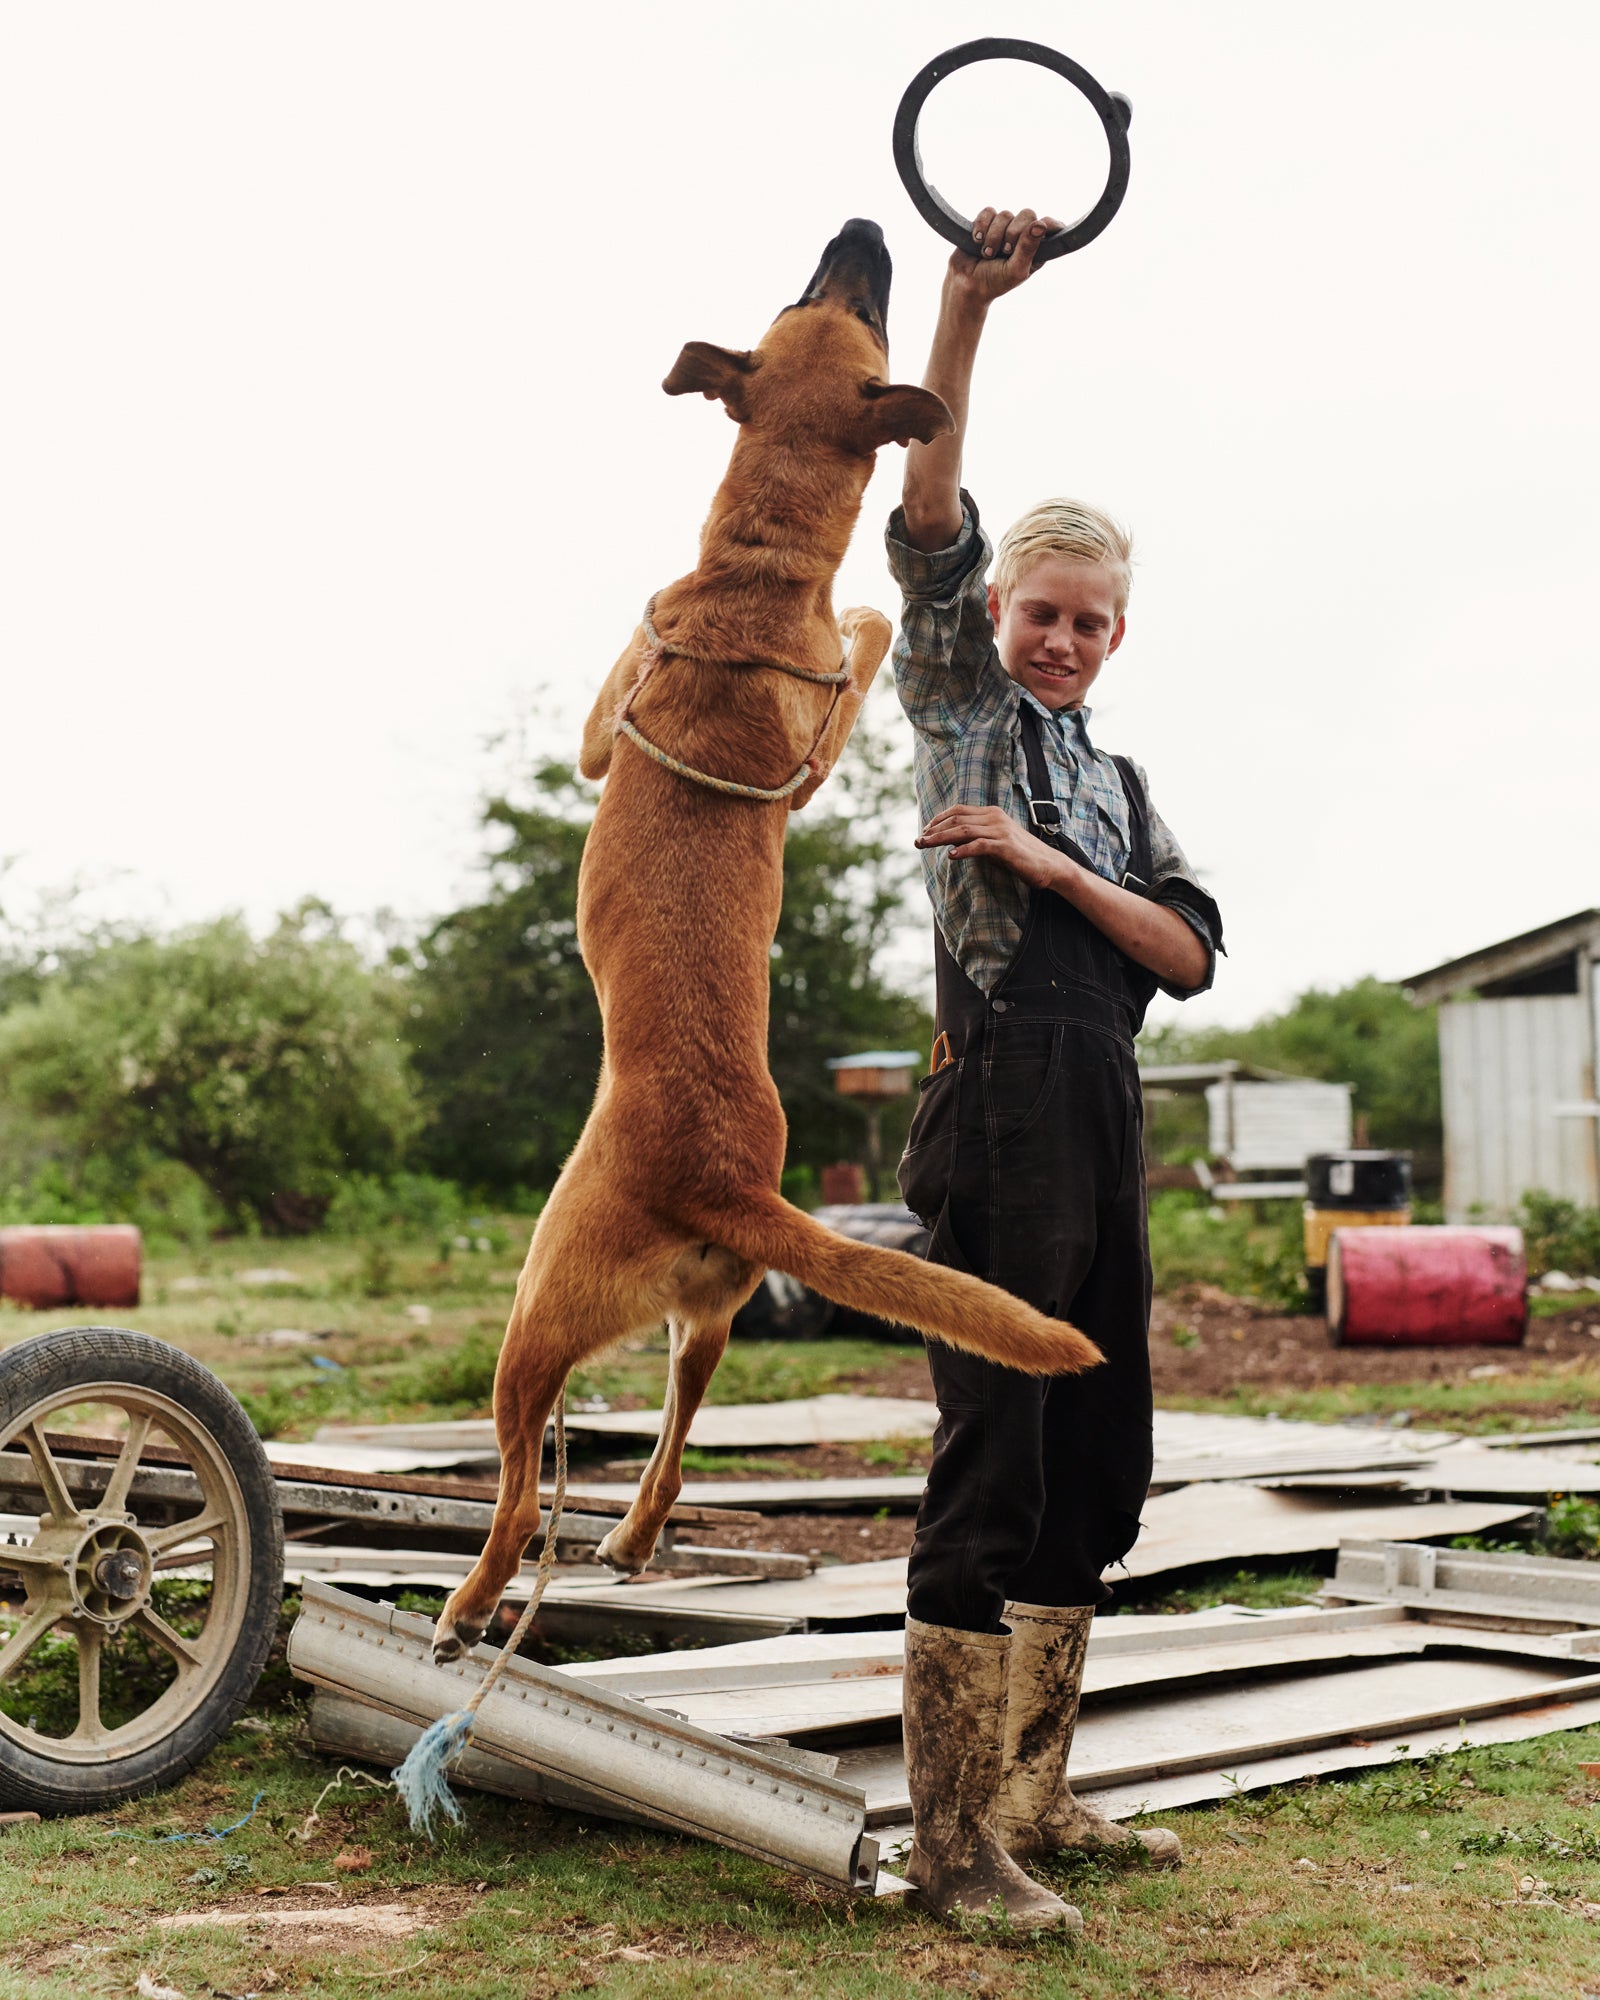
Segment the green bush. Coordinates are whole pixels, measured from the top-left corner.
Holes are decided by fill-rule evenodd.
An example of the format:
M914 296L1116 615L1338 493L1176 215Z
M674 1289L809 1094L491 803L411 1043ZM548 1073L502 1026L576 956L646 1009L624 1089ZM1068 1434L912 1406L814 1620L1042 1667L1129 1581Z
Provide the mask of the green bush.
M1531 1191L1523 1196L1518 1217L1524 1233L1530 1275L1540 1275L1558 1269L1571 1276L1600 1275L1600 1209L1586 1208L1542 1191Z
M1210 1283L1231 1294L1251 1296L1287 1310L1302 1310L1307 1304L1304 1270L1303 1223L1298 1202L1214 1205L1202 1194L1166 1189L1151 1196L1149 1214L1151 1254L1156 1287L1161 1293L1195 1283Z
M178 1234L202 1224L194 1182L231 1220L295 1231L318 1224L349 1173L382 1174L397 1170L422 1118L401 1032L405 1017L399 978L367 966L323 906L307 902L259 941L234 917L168 935L114 940L45 981L38 995L0 1014L0 1103L7 1104L7 1145L14 1154L32 1138L47 1155L23 1192L50 1193L47 1166L57 1174L56 1204L131 1219L140 1202L173 1220Z
M143 1162L132 1156L116 1162L90 1158L74 1170L60 1160L47 1163L26 1180L0 1187L0 1224L89 1224L126 1221L140 1228L150 1247L158 1250L178 1243L196 1251L226 1224L226 1213L196 1173L176 1160L151 1159Z
M465 1226L469 1204L457 1184L428 1174L403 1173L388 1177L358 1173L344 1176L329 1208L324 1226L328 1234L346 1239L388 1234L413 1240L448 1240Z
M501 1345L500 1336L474 1330L456 1348L430 1356L392 1384L396 1398L436 1405L486 1406L491 1402L495 1370Z

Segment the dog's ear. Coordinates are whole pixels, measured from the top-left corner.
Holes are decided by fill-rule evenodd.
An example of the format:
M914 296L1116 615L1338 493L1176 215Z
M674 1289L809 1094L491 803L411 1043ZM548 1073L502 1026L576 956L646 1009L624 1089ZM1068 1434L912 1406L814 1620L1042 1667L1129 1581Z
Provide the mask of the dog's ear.
M956 428L952 415L943 400L934 393L915 386L889 384L874 380L864 385L862 394L868 399L865 443L870 450L892 441L905 445L913 440L925 443Z
M662 385L665 392L674 396L699 391L709 400L721 400L735 421L744 422L748 414L745 392L748 377L760 366L760 356L754 353L728 350L703 341L692 341L686 344Z

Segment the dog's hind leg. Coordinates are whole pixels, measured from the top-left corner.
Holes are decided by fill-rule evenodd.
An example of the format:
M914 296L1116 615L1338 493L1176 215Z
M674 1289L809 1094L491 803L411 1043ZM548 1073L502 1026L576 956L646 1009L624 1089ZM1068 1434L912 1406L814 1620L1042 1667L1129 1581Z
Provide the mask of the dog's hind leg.
M582 1223L581 1213L559 1216L546 1211L558 1226L548 1231L541 1222L500 1352L494 1384L494 1416L501 1457L499 1492L490 1530L477 1564L448 1599L434 1631L434 1655L440 1663L459 1657L481 1639L505 1589L519 1569L527 1546L540 1527L539 1489L544 1433L571 1368L627 1331L626 1302L607 1272L579 1266L570 1253L570 1229L559 1228L559 1221Z
M669 1379L658 1442L628 1513L598 1546L597 1559L631 1575L649 1567L661 1530L681 1489L681 1455L694 1417L729 1339L731 1314L702 1320L674 1319L670 1326L671 1354Z
M496 1421L501 1453L501 1471L495 1515L483 1549L474 1568L450 1596L436 1624L433 1642L434 1659L441 1664L462 1656L481 1640L509 1581L517 1574L528 1544L540 1527L539 1487L544 1433L570 1367L566 1348L544 1342L515 1369L515 1388L507 1395L504 1386L516 1360L516 1321L503 1348L496 1381Z

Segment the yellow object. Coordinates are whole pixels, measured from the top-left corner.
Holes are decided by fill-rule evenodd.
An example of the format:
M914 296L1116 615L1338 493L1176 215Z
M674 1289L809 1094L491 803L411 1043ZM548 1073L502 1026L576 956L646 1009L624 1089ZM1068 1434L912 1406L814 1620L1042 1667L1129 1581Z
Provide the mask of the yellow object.
M1304 1231L1305 1263L1307 1270L1323 1270L1327 1265L1329 1241L1333 1231L1341 1228L1403 1226L1411 1223L1410 1206L1373 1211L1315 1208L1308 1201L1304 1209Z

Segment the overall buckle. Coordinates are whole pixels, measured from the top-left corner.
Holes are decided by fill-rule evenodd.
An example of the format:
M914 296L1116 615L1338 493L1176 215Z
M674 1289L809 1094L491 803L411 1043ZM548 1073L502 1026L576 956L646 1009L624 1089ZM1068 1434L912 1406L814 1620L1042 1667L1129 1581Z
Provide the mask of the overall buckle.
M1036 800L1029 797L1027 801L1033 828L1047 837L1058 837L1062 830L1062 819L1060 806L1053 798Z

